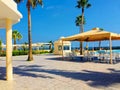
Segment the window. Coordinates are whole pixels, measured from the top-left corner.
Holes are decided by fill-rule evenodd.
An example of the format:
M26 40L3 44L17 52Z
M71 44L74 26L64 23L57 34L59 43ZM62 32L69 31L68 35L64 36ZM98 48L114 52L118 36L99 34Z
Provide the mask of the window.
M60 51L62 50L62 46L60 44L58 47L59 52Z
M65 47L64 45L64 50L70 50L70 47L66 45Z

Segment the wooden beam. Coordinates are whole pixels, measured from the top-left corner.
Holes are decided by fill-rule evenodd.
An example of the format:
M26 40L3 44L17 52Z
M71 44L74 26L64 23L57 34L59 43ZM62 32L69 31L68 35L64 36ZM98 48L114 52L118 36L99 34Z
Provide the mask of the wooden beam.
M113 64L112 57L112 46L111 35L110 36L109 40L110 50L110 64Z
M64 48L63 44L63 40L62 39L62 59L64 59L64 55L63 54L64 54L63 49Z

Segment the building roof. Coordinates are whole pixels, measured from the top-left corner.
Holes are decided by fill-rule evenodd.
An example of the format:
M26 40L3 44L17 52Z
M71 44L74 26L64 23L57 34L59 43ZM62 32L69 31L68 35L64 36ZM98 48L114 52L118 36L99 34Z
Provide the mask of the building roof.
M120 40L120 35L119 34L106 31L103 31L99 29L94 29L92 30L78 34L66 37L67 38L62 38L63 41L98 41L105 40L109 40L111 36L112 41L113 40Z
M22 14L17 10L17 4L12 0L7 1L9 0L0 0L0 28L3 28L7 26L5 26L6 24L6 18L11 19L12 20L12 24L14 24L18 22L20 22L18 21L22 18Z

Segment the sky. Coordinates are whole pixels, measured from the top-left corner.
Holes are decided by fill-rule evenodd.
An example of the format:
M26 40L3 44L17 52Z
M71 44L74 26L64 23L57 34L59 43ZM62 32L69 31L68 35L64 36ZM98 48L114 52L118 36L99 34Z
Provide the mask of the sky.
M32 41L33 43L42 42L56 41L57 40L61 37L63 36L65 37L70 36L76 34L78 34L80 30L78 26L76 26L75 21L77 16L80 15L81 15L81 9L79 9L75 7L77 4L77 0L43 0L44 5L43 9L39 4L36 9L31 9L32 28ZM90 30L95 27L99 27L104 29L104 30L116 33L120 33L120 0L89 0L89 3L93 6L89 7L91 8L85 9L85 15L86 23L84 27L84 31L86 31ZM24 2L22 2L18 5L18 9L21 13L23 16L19 23L15 24L12 29L14 30L18 30L23 36L23 38L19 41L17 41L17 43L21 43L28 42L28 31L27 16L26 1L28 0L24 0ZM3 30L0 30L0 40L1 38L4 44L5 42L5 29L1 29ZM76 42L72 44L75 46L78 46L78 42ZM94 46L99 43L98 42L94 42L96 43L94 43L90 44ZM114 42L113 40L113 45L117 45L115 40ZM104 42L103 45L108 45L109 43ZM120 41L117 41L118 44Z

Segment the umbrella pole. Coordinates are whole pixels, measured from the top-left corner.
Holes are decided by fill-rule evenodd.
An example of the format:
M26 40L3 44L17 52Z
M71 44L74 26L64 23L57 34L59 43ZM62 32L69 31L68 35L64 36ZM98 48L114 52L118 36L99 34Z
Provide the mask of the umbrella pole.
M63 50L63 39L62 42L62 59L64 59Z
M113 63L112 58L112 45L111 38L111 34L110 37L109 41L110 40L109 44L110 46L110 64L112 64Z

